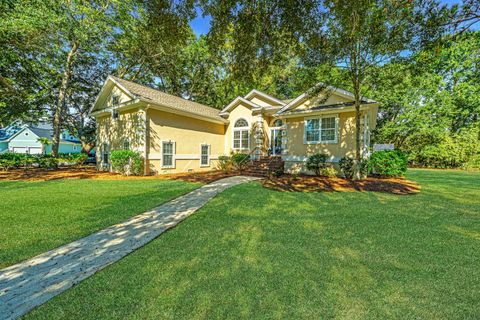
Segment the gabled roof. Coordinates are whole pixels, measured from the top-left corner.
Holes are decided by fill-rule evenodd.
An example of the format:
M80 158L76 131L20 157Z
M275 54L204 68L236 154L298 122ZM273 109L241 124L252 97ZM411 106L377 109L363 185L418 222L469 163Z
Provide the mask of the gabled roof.
M255 89L252 89L244 98L248 100L249 100L255 96L256 95L262 97L267 100L269 100L282 106L286 105L285 104L284 102L272 96Z
M325 84L325 83L320 82L316 84L316 85L300 95L296 98L288 102L283 108L279 110L276 114L279 115L285 112L294 108L299 103L308 98L310 92L319 87L324 87L324 89L343 97L354 100L354 94L346 90ZM373 104L378 102L374 100L366 98L363 98L362 101L363 104ZM315 108L319 109L323 106L321 105ZM331 108L335 105L330 105L327 107ZM339 106L342 105L343 107L343 104L338 104Z
M247 105L252 107L254 109L261 109L262 107L257 104L253 103L253 102L242 97L239 96L236 98L228 105L223 109L221 110L220 114L226 114L232 109L238 105L238 104L243 103Z
M146 103L150 103L170 108L171 109L180 111L212 119L218 121L225 122L225 119L219 116L219 110L196 102L165 93L161 91L142 85L110 75L107 79L106 83L110 80L123 90L128 95L132 97L132 99L138 99ZM91 111L95 111L95 107L94 109ZM103 90L105 89L105 84Z
M51 129L47 129L34 127L29 127L30 130L36 135L40 138L41 137L46 137L44 138L52 139L52 135L53 133Z

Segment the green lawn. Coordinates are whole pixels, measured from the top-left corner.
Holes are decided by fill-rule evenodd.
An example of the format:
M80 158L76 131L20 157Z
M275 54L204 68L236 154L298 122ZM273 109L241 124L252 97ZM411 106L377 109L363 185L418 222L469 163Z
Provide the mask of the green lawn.
M408 177L421 183L422 193L415 195L403 196L375 193L319 193L313 194L281 193L261 188L259 183L237 186L219 195L197 213L152 242L28 314L26 318L41 319L287 319L476 319L480 318L480 174L454 171L410 170Z
M41 182L22 182L0 181L0 268L13 264L72 241L119 222L187 192L199 186L198 184L174 181L149 180L60 180Z

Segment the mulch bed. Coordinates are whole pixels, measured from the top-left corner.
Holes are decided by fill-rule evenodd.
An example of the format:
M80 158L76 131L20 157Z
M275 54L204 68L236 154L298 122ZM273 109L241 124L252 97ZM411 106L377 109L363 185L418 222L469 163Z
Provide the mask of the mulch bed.
M322 177L282 175L284 176L268 178L262 181L264 187L278 191L289 192L341 192L364 191L389 193L402 195L419 193L420 189L419 185L415 182L400 178L390 178L386 179L370 177L366 179L356 181L340 178L330 178Z
M261 182L264 187L278 191L289 192L342 192L363 191L380 192L405 195L417 193L421 190L417 183L401 178L395 178L385 179L369 177L363 180L355 181L339 178L327 178L323 177L283 175L284 176L266 178ZM199 183L209 183L227 177L238 175L236 172L225 173L221 171L215 171L171 174L167 174L151 176L124 176L120 174L108 172L98 171L93 166L84 166L82 167L61 167L55 170L48 170L36 168L22 169L16 169L5 172L0 171L0 180L19 181L46 181L64 179L84 179L107 180L144 180L148 179L171 180L178 180Z
M54 170L50 170L35 168L22 169L22 168L10 170L6 172L0 170L0 180L17 181L46 181L64 179L85 179L108 180L144 180L149 179L172 180L179 180L200 183L209 183L226 177L238 175L235 173L228 173L226 174L220 171L216 171L189 173L169 174L150 176L124 176L120 174L102 171L98 171L92 166L83 166L81 167L61 167Z

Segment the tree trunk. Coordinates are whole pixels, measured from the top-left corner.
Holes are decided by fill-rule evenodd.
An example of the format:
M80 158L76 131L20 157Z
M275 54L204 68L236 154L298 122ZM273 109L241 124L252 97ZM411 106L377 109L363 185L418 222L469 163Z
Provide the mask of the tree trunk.
M361 159L361 130L360 126L361 118L360 112L361 102L361 94L360 90L361 84L361 77L362 77L359 63L360 49L357 43L353 48L352 53L350 59L351 67L351 77L354 96L355 116L355 151L354 172L353 179L356 180L361 179L360 165Z
M60 87L56 105L54 110L53 121L52 153L52 157L58 157L58 153L60 141L60 135L61 131L62 119L66 97L66 93L68 89L69 84L72 73L73 62L73 58L76 53L78 49L78 44L75 42L73 42L70 50L68 53L62 78L61 87Z
M353 179L358 180L363 178L361 172L360 168L361 156L361 120L360 108L361 104L359 83L357 81L354 87L355 105L355 150L354 172Z
M86 142L81 140L83 139L80 139L81 145L82 145L82 149L81 151L82 153L86 153L88 154L95 146L95 142Z
M358 161L362 160L361 159L361 117L360 110L361 102L358 82L357 82L354 87L355 105L355 142L356 140L355 147L355 159Z

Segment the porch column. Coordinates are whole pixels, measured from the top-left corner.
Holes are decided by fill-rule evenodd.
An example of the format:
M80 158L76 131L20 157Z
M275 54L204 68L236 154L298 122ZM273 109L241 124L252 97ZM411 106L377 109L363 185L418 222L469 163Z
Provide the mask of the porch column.
M287 135L287 130L286 119L280 119L282 120L281 133L281 151L282 149L281 155L286 155L288 154L287 145L288 140Z
M257 115L257 117L255 129L255 141L256 149L254 153L254 158L259 160L262 154L263 138L263 117L261 113Z

